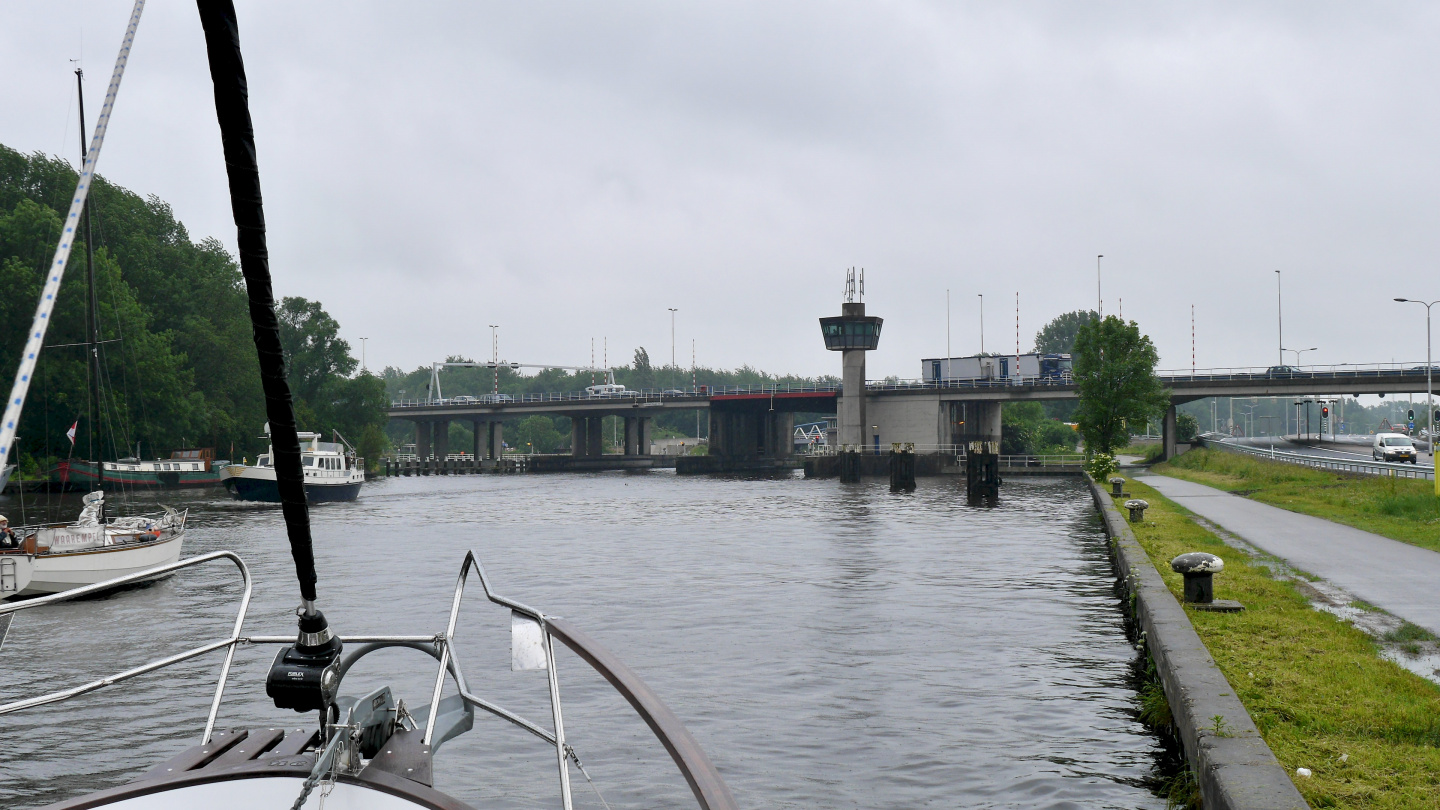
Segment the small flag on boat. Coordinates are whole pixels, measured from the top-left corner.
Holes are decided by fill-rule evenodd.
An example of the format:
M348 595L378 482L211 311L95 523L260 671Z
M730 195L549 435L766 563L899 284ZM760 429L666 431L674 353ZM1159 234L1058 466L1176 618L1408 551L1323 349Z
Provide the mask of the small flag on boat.
M78 419L67 431L66 435L69 439L72 446L74 446L78 424Z

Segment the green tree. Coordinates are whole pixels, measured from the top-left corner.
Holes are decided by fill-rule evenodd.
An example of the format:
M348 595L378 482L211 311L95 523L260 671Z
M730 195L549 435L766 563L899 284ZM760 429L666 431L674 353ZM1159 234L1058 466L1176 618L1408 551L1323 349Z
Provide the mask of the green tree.
M1180 442L1189 442L1193 441L1199 431L1199 421L1194 415L1187 413L1179 413L1177 416L1177 422L1176 439Z
M282 349L285 355L286 376L295 395L313 403L319 399L322 386L337 376L348 377L358 364L351 355L349 343L338 337L339 324L318 302L299 297L285 297L275 311L279 321Z
M655 387L655 374L647 351L644 347L640 347L635 350L633 368L624 383L629 387L642 390Z
M1042 354L1064 354L1073 352L1077 336L1081 327L1087 323L1093 322L1097 317L1095 311L1078 310L1063 314L1051 320L1036 334L1034 352Z
M1126 323L1113 315L1102 320L1087 322L1080 327L1074 346L1074 369L1080 402L1076 411L1079 430L1085 441L1087 453L1111 454L1128 442L1128 424L1144 424L1145 420L1162 414L1169 405L1170 392L1161 383L1155 373L1158 354L1151 340L1140 332L1135 322Z
M544 415L532 415L520 421L509 441L510 445L520 452L532 451L542 453L550 453L559 450L566 441L565 437L557 430L551 417Z

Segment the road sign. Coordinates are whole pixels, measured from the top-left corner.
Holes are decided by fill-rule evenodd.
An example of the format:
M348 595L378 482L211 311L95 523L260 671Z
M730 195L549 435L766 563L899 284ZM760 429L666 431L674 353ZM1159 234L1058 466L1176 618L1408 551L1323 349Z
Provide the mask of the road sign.
M1408 427L1412 432L1415 428L1415 424L1412 420L1408 423Z

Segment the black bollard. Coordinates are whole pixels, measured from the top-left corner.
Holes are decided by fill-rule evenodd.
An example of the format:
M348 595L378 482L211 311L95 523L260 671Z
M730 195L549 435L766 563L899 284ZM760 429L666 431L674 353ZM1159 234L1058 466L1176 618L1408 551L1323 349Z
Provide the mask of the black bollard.
M838 455L839 477L841 483L859 483L861 477L860 468L861 462L859 453L852 447L847 445L842 447Z
M998 470L999 465L998 442L973 441L967 446L966 461L967 495L973 498L997 498L1001 481Z
M912 443L908 443L903 446L896 442L892 447L889 460L890 484L890 492L904 491L909 492L916 490L915 471L915 456Z
M1215 555L1203 552L1192 552L1177 556L1171 563L1172 570L1182 574L1184 578L1184 601L1188 603L1207 604L1214 602L1213 575L1223 570L1224 564L1222 559Z

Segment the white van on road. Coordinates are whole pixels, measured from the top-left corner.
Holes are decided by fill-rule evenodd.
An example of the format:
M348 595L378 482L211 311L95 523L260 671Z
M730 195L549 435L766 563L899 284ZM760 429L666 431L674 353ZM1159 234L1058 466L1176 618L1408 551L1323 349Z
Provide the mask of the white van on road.
M1372 450L1372 459L1379 461L1389 461L1418 463L1418 455L1415 447L1409 437L1398 433L1376 433Z

